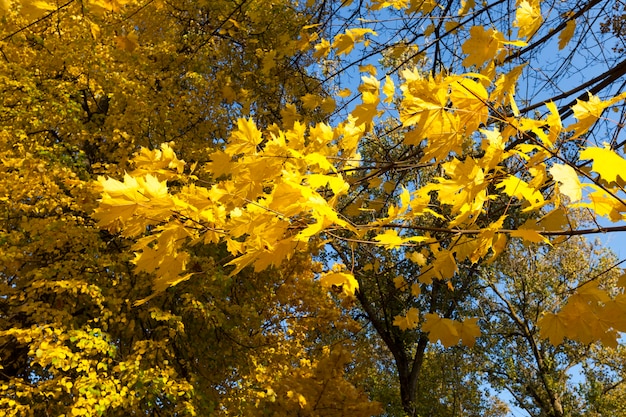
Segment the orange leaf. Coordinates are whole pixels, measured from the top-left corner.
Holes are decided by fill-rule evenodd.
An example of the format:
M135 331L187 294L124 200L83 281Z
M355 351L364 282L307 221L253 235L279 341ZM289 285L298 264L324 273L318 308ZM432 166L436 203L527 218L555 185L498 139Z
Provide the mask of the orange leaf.
M575 32L576 26L576 22L573 18L572 20L568 21L565 28L560 32L559 37L559 45L558 43L559 50L563 49L569 42L573 36Z

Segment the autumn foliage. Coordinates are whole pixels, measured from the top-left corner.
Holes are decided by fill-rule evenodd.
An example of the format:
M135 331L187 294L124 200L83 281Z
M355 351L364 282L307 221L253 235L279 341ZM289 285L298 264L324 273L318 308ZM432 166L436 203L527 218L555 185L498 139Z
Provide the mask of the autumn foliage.
M386 356L356 359L354 355L373 345L389 350L398 377L401 412L416 416L425 376L428 361L458 360L473 349L489 350L495 325L475 304L515 311L502 292L515 272L498 263L518 250L557 251L574 236L624 230L626 161L619 134L623 123L610 119L610 111L623 111L626 94L612 87L618 77L610 71L570 93L527 95L535 48L567 52L594 5L565 5L562 13L551 14L541 1L519 1L495 23L483 17L491 7L473 2L389 1L348 2L132 0L6 1L0 1L0 88L4 94L0 112L0 205L2 209L0 280L0 409L11 415L252 415L363 416L381 413L381 382L366 385L367 374L384 375ZM620 333L626 331L626 283L615 262L585 278L568 278L562 287L544 277L546 288L557 288L561 296L532 306L537 310L524 340L529 343L603 345L617 350ZM564 415L562 400L544 383L553 415ZM470 399L479 415L499 408ZM421 22L420 34L409 24L392 27L390 22ZM539 366L542 377L554 370Z

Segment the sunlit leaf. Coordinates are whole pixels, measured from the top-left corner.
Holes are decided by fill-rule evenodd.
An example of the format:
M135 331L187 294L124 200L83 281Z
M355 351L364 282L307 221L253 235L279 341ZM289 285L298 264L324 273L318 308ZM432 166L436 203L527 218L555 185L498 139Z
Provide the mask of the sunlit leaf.
M582 185L575 170L570 165L556 164L550 168L549 171L553 178L560 183L558 188L560 192L567 196L572 202L579 201L582 197Z
M537 1L530 2L526 0L523 0L516 11L516 19L513 25L518 28L518 38L531 38L541 25L543 21L540 8L540 3Z

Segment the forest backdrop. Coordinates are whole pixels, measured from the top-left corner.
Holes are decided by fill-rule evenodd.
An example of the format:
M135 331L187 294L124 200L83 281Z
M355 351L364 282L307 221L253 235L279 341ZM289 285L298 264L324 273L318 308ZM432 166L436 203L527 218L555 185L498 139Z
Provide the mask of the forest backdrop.
M0 350L0 410L8 416L248 415L307 416L506 416L621 416L626 415L625 354L620 335L626 330L625 263L594 237L626 232L625 85L626 5L623 0L549 1L295 0L0 0Z

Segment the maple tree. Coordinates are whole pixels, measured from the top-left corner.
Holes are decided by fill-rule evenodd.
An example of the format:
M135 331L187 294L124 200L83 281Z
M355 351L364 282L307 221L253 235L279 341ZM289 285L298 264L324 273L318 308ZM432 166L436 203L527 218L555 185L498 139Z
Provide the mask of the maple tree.
M482 298L477 308L487 324L477 359L485 371L492 387L509 392L517 406L527 411L529 415L563 416L568 415L606 415L616 415L621 402L611 398L611 390L621 390L619 355L610 348L597 343L589 343L590 335L583 343L569 340L556 344L543 337L537 322L544 311L571 308L574 296L569 297L577 289L579 297L587 299L577 306L583 315L594 315L584 307L591 304L589 297L605 295L587 287L596 282L603 288L615 287L619 279L614 255L596 244L591 244L581 237L575 237L549 251L537 246L512 245L484 276L487 296ZM581 318L578 325L585 326L585 320Z
M469 352L467 348L459 346L447 349L432 344L424 354L417 382L412 410L418 415L454 416L458 415L479 416L506 416L509 410L506 404L488 392L486 386L477 374L480 365ZM400 393L400 380L393 357L374 331L364 342L362 351L357 350L361 339L357 339L357 347L354 383L364 387L370 396L382 404L384 411L383 416L406 416Z
M337 328L351 327L313 280L311 259L292 259L279 273L245 273L232 280L215 260L229 257L224 248L198 248L189 254L190 265L206 279L189 282L138 307L134 303L151 295L152 277L133 268L129 240L98 229L90 215L97 203L99 189L94 181L99 174L118 175L131 168L128 162L137 148L176 138L179 151L202 162L226 136L235 115L253 114L267 123L277 120L281 101L321 90L301 68L308 59L298 37L304 25L315 20L284 2L203 2L195 2L71 1L60 5L43 2L3 2L1 82L3 92L1 154L2 249L0 319L0 408L5 415L209 415L214 413L251 415L273 409L276 415L371 415L379 408L344 378L343 364L351 360L350 347L342 343L323 345L308 337L307 329L338 321ZM171 179L167 161L160 172ZM286 21L280 28L269 24L277 19ZM162 157L174 158L166 146ZM256 95L265 90L266 103ZM274 51L274 43L286 49Z
M505 2L377 0L353 2L103 0L57 2L52 1L0 1L3 12L1 54L3 185L3 266L2 334L4 407L19 415L35 408L76 415L162 409L172 413L302 413L308 415L367 415L378 411L341 371L349 363L350 343L323 343L338 334L310 336L326 322L335 322L339 334L356 325L346 305L330 303L325 292L336 293L344 304L355 300L394 358L404 412L415 416L423 358L437 358L435 346L474 345L484 325L469 307L478 295L481 271L511 244L558 246L567 236L624 230L624 142L620 136L625 107L619 81L626 67L620 57L606 53L592 77L576 69L598 47L593 22L605 18L606 1L566 2L517 1L513 7ZM560 346L570 340L614 345L625 326L622 288L592 282L537 318L540 337ZM578 227L571 213L582 208L612 226ZM233 352L219 367L207 366L213 348ZM205 346L197 342L204 329L217 335Z

